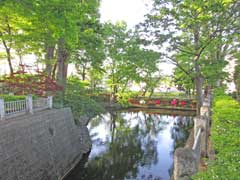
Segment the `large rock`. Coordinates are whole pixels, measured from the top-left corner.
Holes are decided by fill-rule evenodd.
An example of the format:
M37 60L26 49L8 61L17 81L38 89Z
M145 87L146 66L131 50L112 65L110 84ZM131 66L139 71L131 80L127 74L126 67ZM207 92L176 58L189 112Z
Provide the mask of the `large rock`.
M190 180L191 175L195 174L197 172L198 168L197 158L194 152L191 148L177 148L174 155L174 180Z

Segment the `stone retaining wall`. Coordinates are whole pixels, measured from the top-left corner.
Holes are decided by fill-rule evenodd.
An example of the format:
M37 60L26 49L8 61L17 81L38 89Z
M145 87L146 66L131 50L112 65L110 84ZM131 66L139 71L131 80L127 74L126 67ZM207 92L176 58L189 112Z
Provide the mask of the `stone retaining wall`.
M192 133L190 133L190 137L188 139L186 146L183 148L178 148L175 150L174 157L174 167L173 178L171 179L178 180L190 180L192 175L194 175L198 170L199 165L201 157L207 157L208 155L208 140L210 125L210 120L211 112L210 114L211 98L211 94L204 99L203 107L202 105L200 112L200 116L197 116L194 120L194 127Z
M89 151L91 146L91 142L87 127L82 125L78 126L75 125L71 110L69 107L64 109L47 110L45 111L39 112L33 115L18 116L17 118L0 121L0 180L56 180L60 179L79 162L83 154Z

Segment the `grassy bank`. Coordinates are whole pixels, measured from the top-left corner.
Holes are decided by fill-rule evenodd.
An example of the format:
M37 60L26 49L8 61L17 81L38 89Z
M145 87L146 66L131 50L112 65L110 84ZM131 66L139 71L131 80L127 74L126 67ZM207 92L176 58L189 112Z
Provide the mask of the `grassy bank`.
M212 115L213 122L211 132L211 138L216 155L216 159L212 162L208 162L208 166L207 170L199 173L193 179L202 180L236 180L240 178L240 173L239 175L240 169L240 105L235 100L219 91L215 92L215 96L213 106L213 117Z

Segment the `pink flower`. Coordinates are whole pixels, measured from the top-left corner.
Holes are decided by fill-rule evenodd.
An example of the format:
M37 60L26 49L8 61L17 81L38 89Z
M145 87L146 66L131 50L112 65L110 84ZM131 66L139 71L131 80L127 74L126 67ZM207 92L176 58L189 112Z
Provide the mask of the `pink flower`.
M177 105L177 101L178 100L174 99L171 101L171 105L176 106Z
M181 101L179 104L182 106L186 105L187 103L185 101Z
M160 100L156 100L155 103L156 105L160 105L161 101Z

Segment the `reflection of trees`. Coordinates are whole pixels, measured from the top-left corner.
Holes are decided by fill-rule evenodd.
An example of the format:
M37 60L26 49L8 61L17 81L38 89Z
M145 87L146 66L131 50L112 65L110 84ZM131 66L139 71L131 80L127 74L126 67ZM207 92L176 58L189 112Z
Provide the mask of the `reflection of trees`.
M138 171L141 166L147 167L158 163L157 140L158 142L157 135L168 126L169 122L162 116L154 114L138 113L133 114L129 113L111 112L104 118L96 118L92 120L89 127L90 131L101 124L104 123L108 137L104 140L98 137L99 133L100 132L94 131L96 133L92 135L96 147L105 146L104 151L101 151L101 155L94 157L87 164L87 168L83 169L78 169L84 173L80 175L80 174L74 179L72 176L71 180L108 180L114 179L115 180L134 179L138 178L142 179L160 179L160 177L155 177L151 175L140 174ZM186 122L180 118L176 118L175 126L171 130L172 138L177 141L181 139L181 132L180 127L185 127ZM138 123L135 124L131 123L134 121Z
M115 138L108 144L108 151L104 153L101 157L97 157L90 162L89 162L88 166L85 170L85 177L81 179L94 180L94 179L103 180L108 180L112 179L117 180L123 180L127 173L130 172L135 177L137 173L137 162L142 158L144 153L141 147L141 142L137 135L136 135L138 131L138 127L136 127L130 131L126 130L122 127L120 130L115 128L114 129L111 136Z
M102 180L108 180L112 179L117 180L122 180L126 177L136 178L138 173L138 166L149 165L157 162L157 158L156 141L152 140L149 132L152 130L152 127L159 128L152 123L154 123L149 116L143 121L139 121L139 124L133 127L131 127L128 119L123 118L122 114L118 112L111 112L111 121L107 121L110 132L109 137L109 142L104 142L108 149L100 157L96 157L89 162L85 171L85 175L82 179L95 180L93 179ZM155 132L158 129L154 129ZM79 176L78 179L81 179Z
M186 141L189 135L189 131L192 127L193 126L193 122L191 118L189 117L188 117L179 116L175 118L174 126L171 129L171 135L174 140L174 149L178 148L176 147L184 146L184 144Z
M76 167L75 167L74 171L72 171L70 175L65 178L64 180L73 180L77 178L75 177L79 177L83 177L83 180L85 176L84 167L85 165L88 160L89 155L90 151L88 153L84 154L82 158ZM76 179L80 179L78 178Z

